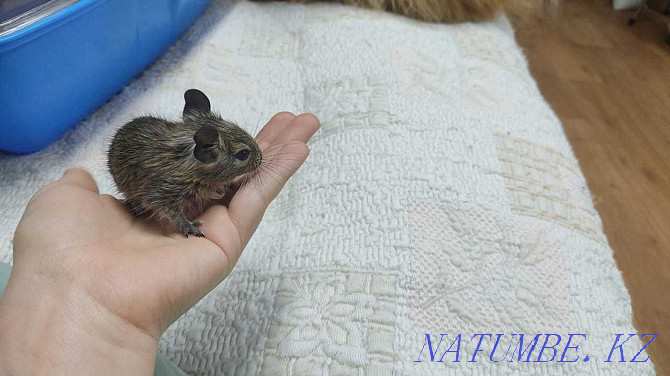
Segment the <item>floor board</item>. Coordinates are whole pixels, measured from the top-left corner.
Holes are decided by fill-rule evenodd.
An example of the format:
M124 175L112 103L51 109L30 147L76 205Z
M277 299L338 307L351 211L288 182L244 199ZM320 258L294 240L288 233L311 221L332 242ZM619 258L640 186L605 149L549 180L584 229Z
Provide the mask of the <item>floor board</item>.
M600 214L617 263L622 272L632 300L635 325L639 333L658 333L659 337L650 347L651 356L659 376L670 375L670 46L664 40L668 34L666 26L644 15L632 28L625 23L632 13L612 11L611 2L603 0L580 1L576 0L562 0L556 17L535 17L524 23L516 22L517 40L526 53L532 73L546 99L560 118L593 194L596 207Z

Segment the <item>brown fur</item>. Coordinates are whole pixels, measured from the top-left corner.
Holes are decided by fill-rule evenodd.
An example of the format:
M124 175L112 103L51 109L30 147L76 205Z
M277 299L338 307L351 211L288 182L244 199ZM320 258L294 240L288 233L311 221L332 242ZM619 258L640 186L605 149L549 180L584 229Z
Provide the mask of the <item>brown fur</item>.
M543 6L547 0L323 0L339 2L364 8L390 12L423 21L441 23L452 23L472 21L483 21L492 19L497 13L502 11L513 17L522 19ZM287 0L292 2L303 3L315 2L319 0ZM261 1L273 1L271 0L257 0Z

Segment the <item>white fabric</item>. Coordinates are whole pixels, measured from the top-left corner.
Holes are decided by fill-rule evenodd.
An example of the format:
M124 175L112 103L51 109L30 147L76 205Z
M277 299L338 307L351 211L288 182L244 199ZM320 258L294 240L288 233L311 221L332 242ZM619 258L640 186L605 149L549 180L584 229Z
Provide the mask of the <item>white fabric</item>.
M91 169L103 192L115 191L105 167L107 145L113 132L132 117L148 113L178 118L184 90L195 86L209 95L214 109L251 130L279 110L316 113L324 126L310 143L312 155L271 207L232 275L166 332L159 349L188 373L239 375L575 375L580 374L653 375L652 364L604 363L616 333L633 333L630 301L582 175L556 116L541 96L505 18L484 24L430 25L400 17L337 5L254 4L216 2L173 49L115 98L42 153L31 156L0 156L0 260L11 261L11 235L30 196L41 186L59 177L66 167L77 165ZM485 340L477 363L467 363L477 342L469 341L474 333L505 333L500 346L509 347L511 333L587 334L578 363L490 363L491 341ZM449 344L460 332L463 340L460 364L448 353L443 363L429 363L428 348L419 356L427 332L432 334L436 348L440 333L449 333ZM628 361L642 345L635 337L624 348Z

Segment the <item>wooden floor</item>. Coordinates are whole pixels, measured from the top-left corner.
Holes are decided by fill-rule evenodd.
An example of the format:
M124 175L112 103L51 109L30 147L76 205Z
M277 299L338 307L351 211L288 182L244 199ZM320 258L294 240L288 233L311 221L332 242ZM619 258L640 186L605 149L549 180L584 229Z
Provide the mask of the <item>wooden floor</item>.
M632 299L635 324L639 333L658 333L659 337L649 348L658 375L670 375L670 46L663 41L667 35L667 26L644 16L631 28L625 24L632 13L612 11L611 0L560 0L562 4L557 16L549 19L537 17L523 25L517 23L517 39L527 55L532 73L546 99L560 118L592 191L617 263L622 272Z

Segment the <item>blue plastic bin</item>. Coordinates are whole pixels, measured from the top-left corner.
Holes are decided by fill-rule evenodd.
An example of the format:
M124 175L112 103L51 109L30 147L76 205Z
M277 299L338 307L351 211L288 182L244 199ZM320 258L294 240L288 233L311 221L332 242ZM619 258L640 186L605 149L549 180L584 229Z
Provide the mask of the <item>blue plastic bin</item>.
M42 149L95 110L127 84L168 48L195 20L209 4L208 0L8 0L0 3L0 150L16 153L30 153Z

